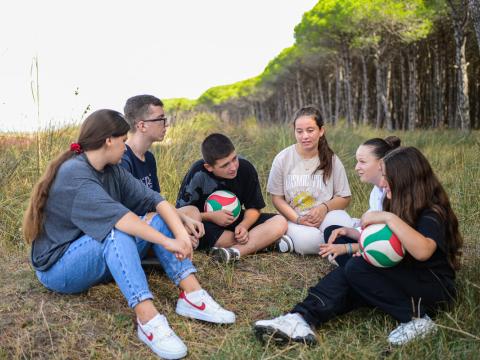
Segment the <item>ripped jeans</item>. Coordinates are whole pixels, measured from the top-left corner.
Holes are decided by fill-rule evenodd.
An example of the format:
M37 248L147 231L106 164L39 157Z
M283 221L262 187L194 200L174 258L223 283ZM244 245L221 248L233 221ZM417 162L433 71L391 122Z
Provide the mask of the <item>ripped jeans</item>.
M114 280L127 300L128 305L132 308L142 301L154 298L149 289L145 273L141 265L141 260L147 253L148 249L152 248L161 265L169 278L176 286L189 275L197 271L189 259L179 260L170 252L160 245L151 243L139 238L134 237L114 228L111 232L101 243L87 235L81 237L74 241L63 255L52 267L45 271L36 271L36 275L41 283L50 290L61 293L79 293L87 290L92 286ZM167 237L174 238L171 232L161 217L157 213L149 224Z

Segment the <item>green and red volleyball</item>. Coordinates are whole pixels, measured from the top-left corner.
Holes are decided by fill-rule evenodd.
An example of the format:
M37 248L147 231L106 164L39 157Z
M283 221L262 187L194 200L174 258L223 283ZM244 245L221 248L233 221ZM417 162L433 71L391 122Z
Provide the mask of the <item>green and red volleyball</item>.
M362 256L367 262L377 267L381 267L383 268L395 266L405 257L405 251L403 245L397 237L386 224L372 224L365 228L361 233L359 243Z
M204 209L205 212L210 212L222 210L226 210L231 211L235 221L240 214L241 209L241 205L236 195L229 191L223 190L218 190L209 195L205 202Z

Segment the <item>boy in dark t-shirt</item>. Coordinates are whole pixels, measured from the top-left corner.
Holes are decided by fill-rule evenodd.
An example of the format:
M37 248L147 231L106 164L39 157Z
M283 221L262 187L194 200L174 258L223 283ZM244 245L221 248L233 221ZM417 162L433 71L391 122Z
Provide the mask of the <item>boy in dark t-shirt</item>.
M157 167L154 155L149 150L153 143L163 141L169 124L164 112L163 106L163 102L159 99L151 95L138 95L128 99L124 108L125 117L131 128L128 139L126 142L126 151L123 156L120 165L129 171L135 177L148 187L155 191L160 192L160 186L157 174ZM189 206L177 211L177 212L190 236L193 248L197 248L199 239L204 234L204 230L199 211L193 206ZM146 265L157 261L150 258L145 261Z
M202 150L203 160L196 161L185 176L178 194L176 206L181 209L186 206L193 205L201 212L201 216L205 229L205 235L200 240L199 249L211 249L212 256L217 260L227 262L238 260L241 256L254 253L271 245L278 240L283 242L288 240L283 238L287 228L287 223L284 217L280 215L261 213L260 211L265 205L259 184L258 175L253 165L246 160L237 156L233 145L229 138L221 134L211 134L202 142ZM236 221L231 211L225 210L210 212L204 212L204 205L207 197L217 190L227 190L236 195L240 203L244 207Z

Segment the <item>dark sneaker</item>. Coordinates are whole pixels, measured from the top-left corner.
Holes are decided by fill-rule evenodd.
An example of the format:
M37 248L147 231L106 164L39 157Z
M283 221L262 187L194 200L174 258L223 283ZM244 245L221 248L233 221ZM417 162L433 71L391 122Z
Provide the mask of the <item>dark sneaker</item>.
M290 342L298 342L310 345L315 345L317 342L315 335L310 326L299 313L290 313L270 320L263 320L257 321L254 325L254 331L257 338L263 342L267 342L271 340L275 343L280 344L286 344Z
M294 245L292 239L287 235L283 235L282 237L275 242L274 247L275 250L281 253L290 253L294 251Z
M228 248L217 247L213 247L210 253L213 259L216 261L224 263L228 263L238 261L240 258L240 251L232 247Z

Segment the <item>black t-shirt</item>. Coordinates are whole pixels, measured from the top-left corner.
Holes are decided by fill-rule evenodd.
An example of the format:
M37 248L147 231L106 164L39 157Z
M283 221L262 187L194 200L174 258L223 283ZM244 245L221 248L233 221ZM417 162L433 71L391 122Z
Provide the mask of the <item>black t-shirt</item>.
M136 178L142 181L142 183L151 189L159 193L160 193L160 188L159 181L157 175L157 171L156 162L153 154L149 150L145 154L145 161L140 160L133 152L131 148L126 144L126 151L123 156L120 165L130 172Z
M410 255L410 259L409 263L416 268L430 269L438 275L453 279L455 278L455 272L448 263L447 256L446 230L444 222L437 213L430 209L427 209L422 211L416 223L415 229L424 236L429 238L436 242L437 248L430 258L425 261L420 261L413 259Z
M254 208L259 210L265 207L265 203L261 191L257 173L253 165L248 161L239 157L239 166L237 176L233 179L227 179L218 177L204 168L204 160L199 160L194 163L184 178L177 197L176 206L178 208L189 205L193 205L197 207L200 212L204 212L204 204L208 196L215 191L220 190L227 190L235 194L245 209L249 209Z

